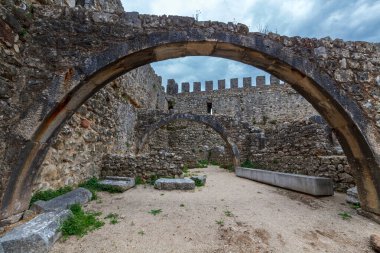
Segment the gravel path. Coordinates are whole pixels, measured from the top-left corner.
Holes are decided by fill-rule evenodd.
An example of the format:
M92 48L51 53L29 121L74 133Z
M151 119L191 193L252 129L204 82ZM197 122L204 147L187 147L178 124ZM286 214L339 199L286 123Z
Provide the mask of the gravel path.
M344 201L345 195L337 193L333 197L315 198L310 196L281 189L237 177L233 174L214 166L196 170L208 175L206 186L188 192L172 191L158 191L149 186L138 186L122 194L99 193L101 201L93 201L85 209L103 212L102 218L110 213L116 213L120 216L118 224L113 225L107 220L105 226L79 239L74 237L56 243L51 252L58 253L80 252L84 253L107 252L159 253L198 252L277 252L371 252L368 241L371 234L380 232L380 225L358 215ZM353 217L344 221L338 214L344 211ZM154 209L162 209L161 213L153 215L148 212Z

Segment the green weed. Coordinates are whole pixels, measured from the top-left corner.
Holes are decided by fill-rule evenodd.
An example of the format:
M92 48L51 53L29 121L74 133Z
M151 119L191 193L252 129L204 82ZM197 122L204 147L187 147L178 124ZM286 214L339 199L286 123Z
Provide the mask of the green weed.
M197 178L195 178L191 180L195 181L194 182L196 187L200 187L204 186L204 183L202 182L203 181Z
M199 160L196 166L198 168L207 168L208 164L208 161L206 160Z
M152 185L154 185L155 181L160 177L157 175L151 175L147 181L146 179L146 183Z
M222 226L224 226L224 221L222 220L217 220L215 221L217 225Z
M360 203L354 203L356 204L352 204L351 207L352 208L356 210L357 209L361 208L361 207Z
M229 165L224 165L221 167L229 171L230 172L234 172L234 166L231 164L227 164Z
M162 209L153 209L148 212L149 213L155 216L161 213L162 211Z
M118 221L119 215L116 213L112 213L108 214L105 218L106 219L110 219L110 224L114 224L118 223Z
M64 194L73 190L73 188L69 186L65 186L56 190L49 190L39 191L34 194L33 194L30 204L32 204L37 201L40 200L47 201Z
M97 220L98 213L88 212L83 211L81 206L79 204L75 204L70 207L73 215L63 222L60 229L64 238L75 235L76 236L81 237L85 235L89 232L99 228L103 226L104 222Z
M210 161L209 164L215 166L219 166L219 163L216 161Z
M96 191L105 191L111 193L119 193L123 192L122 190L117 187L114 186L104 185L99 184L99 180L96 178L94 177L78 185L81 187L85 188L89 190L94 194L94 192L96 196ZM96 197L97 199L97 196Z
M241 165L241 167L250 168L255 168L257 167L256 164L252 163L251 161L247 159L247 160L244 161Z
M351 218L352 218L352 216L346 212L343 212L338 214L343 220L347 220Z
M186 165L184 165L182 170L183 172L183 173L187 174L189 171L189 167Z
M224 210L224 214L228 217L233 217L234 216L231 211L227 211L229 210L225 211Z
M135 178L135 184L138 185L144 184L144 180L139 176L138 176L136 177Z

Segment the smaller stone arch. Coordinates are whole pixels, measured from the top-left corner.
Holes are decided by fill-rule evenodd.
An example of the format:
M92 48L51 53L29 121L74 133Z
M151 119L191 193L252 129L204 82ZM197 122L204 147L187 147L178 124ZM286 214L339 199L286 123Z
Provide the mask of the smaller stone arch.
M215 116L209 115L202 115L186 113L177 113L173 114L170 114L162 118L158 121L148 126L141 136L138 140L137 144L136 153L137 155L144 148L148 141L151 135L160 128L175 121L181 120L185 120L197 122L206 125L210 127L217 132L226 143L229 150L232 155L232 160L233 158L232 164L236 167L240 166L240 154L239 150L237 146L231 139L226 129L223 124L218 121Z

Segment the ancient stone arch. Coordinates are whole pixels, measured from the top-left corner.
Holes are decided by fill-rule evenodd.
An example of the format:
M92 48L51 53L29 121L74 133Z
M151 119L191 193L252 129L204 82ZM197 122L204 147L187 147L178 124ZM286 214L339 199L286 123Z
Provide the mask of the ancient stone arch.
M232 163L235 167L240 165L240 159L239 150L236 144L232 140L224 126L214 116L210 115L199 115L187 113L176 113L174 114L170 114L169 116L161 118L159 121L149 126L144 132L144 133L138 141L136 153L139 153L144 147L147 143L151 135L160 128L173 122L181 120L185 120L197 122L206 125L210 127L217 132L226 143L232 157L233 158Z
M9 82L18 98L11 101L9 105L17 116L3 138L7 152L2 161L5 169L2 173L0 220L23 211L28 207L31 194L31 187L50 144L65 123L83 103L111 80L133 69L148 63L185 56L211 56L231 59L263 69L288 83L311 103L335 131L355 173L362 209L380 215L380 135L377 109L379 105L380 65L379 48L374 44L362 42L344 42L340 40L323 39L291 38L273 34L249 33L247 26L212 22L199 22L186 17L139 15L135 13L118 13L114 14L61 7L44 6L34 8L33 18L18 63L4 57L4 61L11 66L18 66Z

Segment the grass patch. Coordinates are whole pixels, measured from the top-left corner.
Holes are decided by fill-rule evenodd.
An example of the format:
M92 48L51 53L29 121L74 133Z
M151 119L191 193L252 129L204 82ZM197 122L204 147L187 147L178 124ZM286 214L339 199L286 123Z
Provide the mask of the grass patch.
M140 176L136 176L138 177L135 177L135 183L136 185L140 185L144 184L144 181Z
M244 161L241 165L241 167L250 168L257 168L257 164L254 163L247 159L247 160Z
M217 225L222 226L224 226L224 221L222 220L217 220L215 221Z
M338 214L343 220L347 220L351 218L352 218L352 216L346 212L343 212Z
M209 163L207 160L199 160L196 166L198 168L207 168L207 167Z
M98 220L97 216L101 214L97 213L91 212L86 212L82 210L82 208L79 204L75 204L70 207L73 215L62 223L60 229L64 238L75 235L76 236L81 237L85 235L89 232L99 228L103 226L104 222Z
M96 178L94 177L90 179L80 184L79 183L79 187L82 187L87 189L91 191L93 195L93 199L97 199L96 191L105 191L111 193L122 193L123 191L117 187L113 186L103 185L99 184L99 180Z
M180 207L185 207L185 205L184 204L180 204Z
M105 218L106 219L110 219L110 224L114 224L118 223L118 221L119 215L116 213L112 213L108 214Z
M233 217L234 216L232 212L228 210L226 211L224 211L225 216L229 217Z
M186 165L184 165L182 170L184 174L187 174L189 171L189 167Z
M216 161L212 161L212 160L208 163L211 165L215 166L219 166L220 164Z
M161 213L162 211L162 209L153 209L148 212L149 213L155 216Z
M351 208L356 210L360 208L361 208L360 203L354 203L356 204L352 204L351 207Z
M229 171L230 172L234 172L235 170L233 165L231 164L227 164L229 165L224 165L221 167Z
M200 187L204 186L204 183L202 182L203 181L197 178L195 178L191 180L195 181L194 182L196 187Z
M151 175L147 181L145 182L151 185L154 185L155 181L160 177L157 175Z
M73 188L69 186L65 186L56 190L49 190L39 191L34 194L33 194L32 198L30 202L30 205L37 201L41 200L46 201L50 200L54 198L64 194L73 190Z
M141 230L137 233L142 236L146 234L145 233L143 230Z

